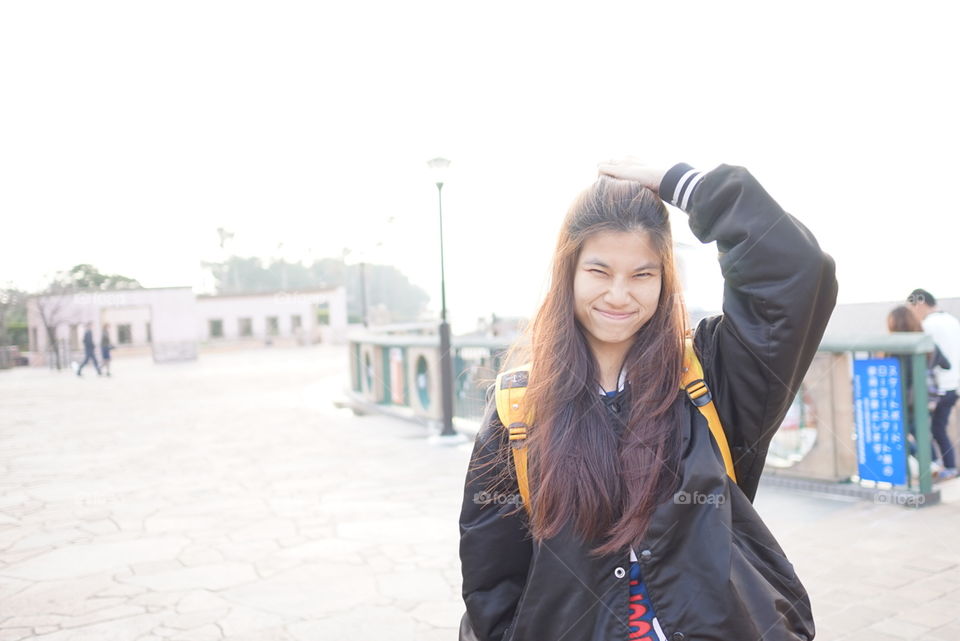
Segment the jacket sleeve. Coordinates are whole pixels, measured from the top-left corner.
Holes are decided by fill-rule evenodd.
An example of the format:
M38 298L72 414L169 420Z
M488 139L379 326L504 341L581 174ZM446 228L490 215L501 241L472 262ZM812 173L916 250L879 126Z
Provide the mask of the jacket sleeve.
M462 592L466 608L460 627L460 641L500 641L511 622L525 584L532 553L532 547L512 465L504 471L505 462L494 463L498 449L508 440L507 432L498 419L494 404L488 403L482 428L476 438L466 478L462 508L459 522L461 567L463 580ZM497 490L490 492L491 479L506 477L508 483L500 483Z
M834 260L820 249L816 240L805 226L783 210L744 168L723 165L707 173L699 173L687 165L677 165L666 174L661 185L661 196L688 211L691 231L704 243L716 241L724 284L722 315L702 320L696 329L694 341L733 455L738 484L752 502L754 498L769 444L785 415L816 352L837 298Z

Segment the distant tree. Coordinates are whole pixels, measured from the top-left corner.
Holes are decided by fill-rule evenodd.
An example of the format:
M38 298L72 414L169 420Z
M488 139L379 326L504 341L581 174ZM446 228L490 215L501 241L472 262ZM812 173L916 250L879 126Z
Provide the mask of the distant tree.
M261 258L231 256L225 261L204 263L214 277L216 292L222 294L274 292L284 289L290 291L346 286L348 315L352 321L360 320L362 307L360 265L345 265L343 259L333 258L319 259L308 265L276 259L266 264ZM416 321L430 299L422 288L411 283L405 275L393 266L368 264L366 268L367 300L368 308L382 303L389 311L394 321Z
M0 289L0 345L15 345L24 346L26 335L26 308L27 292L11 287Z
M59 272L51 282L51 286L57 286L74 291L87 290L94 290L101 291L110 290L137 289L142 287L137 280L117 274L103 274L95 267L89 264L79 264L64 272Z
M67 295L76 292L75 288L55 280L43 291L32 297L33 303L37 311L46 336L48 345L53 354L54 364L57 370L61 370L64 365L65 354L60 353L64 351L58 341L57 335L57 328L61 323L73 321L68 315Z
M279 288L272 276L258 257L247 257L231 256L223 262L205 262L201 264L209 270L214 279L216 292L222 294L255 293L259 292L274 291Z
M52 348L55 367L59 370L64 366L65 351L59 343L56 335L58 326L63 323L75 321L69 314L68 297L81 292L137 289L142 287L136 279L116 274L103 274L95 267L89 264L79 264L66 271L57 272L44 290L31 296L43 326L48 343Z
M429 295L421 288L412 284L403 273L391 266L379 265L366 265L367 304L371 307L381 304L388 309L394 322L411 322L419 319L429 300ZM348 291L356 292L354 307L358 312L361 308L360 299L360 284L359 267L351 265L347 267ZM348 296L348 312L350 309L350 301Z

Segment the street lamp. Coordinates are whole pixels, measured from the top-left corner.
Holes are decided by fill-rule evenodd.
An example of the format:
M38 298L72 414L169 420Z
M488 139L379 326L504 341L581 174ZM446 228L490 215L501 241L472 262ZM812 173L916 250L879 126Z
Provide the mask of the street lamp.
M445 291L442 209L442 188L451 162L445 158L437 157L427 162L438 190L438 200L440 243L441 275L441 322L439 328L440 341L441 397L443 421L440 437L453 437L457 436L453 426L453 382L450 327L447 318Z
M349 288L347 257L352 254L355 261L351 266L355 265L359 267L360 288L360 313L362 322L365 329L369 328L368 327L367 296L366 277L366 263L367 259L366 254L363 250L354 250L344 246L341 251L341 263L343 271L343 281L345 286Z

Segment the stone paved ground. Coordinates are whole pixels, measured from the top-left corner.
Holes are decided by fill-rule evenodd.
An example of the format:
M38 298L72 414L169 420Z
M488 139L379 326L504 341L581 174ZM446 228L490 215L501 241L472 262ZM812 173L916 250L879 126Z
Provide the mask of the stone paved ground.
M0 372L0 641L36 638L53 641L392 639L454 640L460 613L456 518L469 447L450 448L428 445L422 427L378 416L358 417L331 405L345 379L346 350L318 347L205 354L195 363L155 365L146 359L118 359L111 379L38 369ZM801 495L773 487L762 487L756 504L793 561L811 594L821 639L841 641L904 639L960 641L960 481L944 483L944 504L919 510Z

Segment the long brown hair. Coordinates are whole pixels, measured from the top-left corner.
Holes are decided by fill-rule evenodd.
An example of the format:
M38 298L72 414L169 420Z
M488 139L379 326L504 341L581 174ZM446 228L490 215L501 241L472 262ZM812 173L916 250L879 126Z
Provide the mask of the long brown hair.
M922 332L924 328L916 316L908 307L901 305L896 307L889 312L887 320L888 328L889 332Z
M515 344L506 360L507 366L532 361L525 403L533 418L527 441L532 505L530 531L536 540L551 539L569 524L586 541L601 542L591 552L598 555L622 550L641 539L656 505L676 489L681 435L677 432L685 405L677 402L682 363L686 317L672 247L672 237L666 207L656 194L635 182L602 177L578 196L564 219L554 255L550 287L524 339ZM594 233L607 232L645 232L662 263L660 296L656 312L636 334L625 359L627 405L616 418L609 414L598 392L599 366L574 315L574 275L583 245ZM620 436L610 425L613 420L623 420L624 427Z

